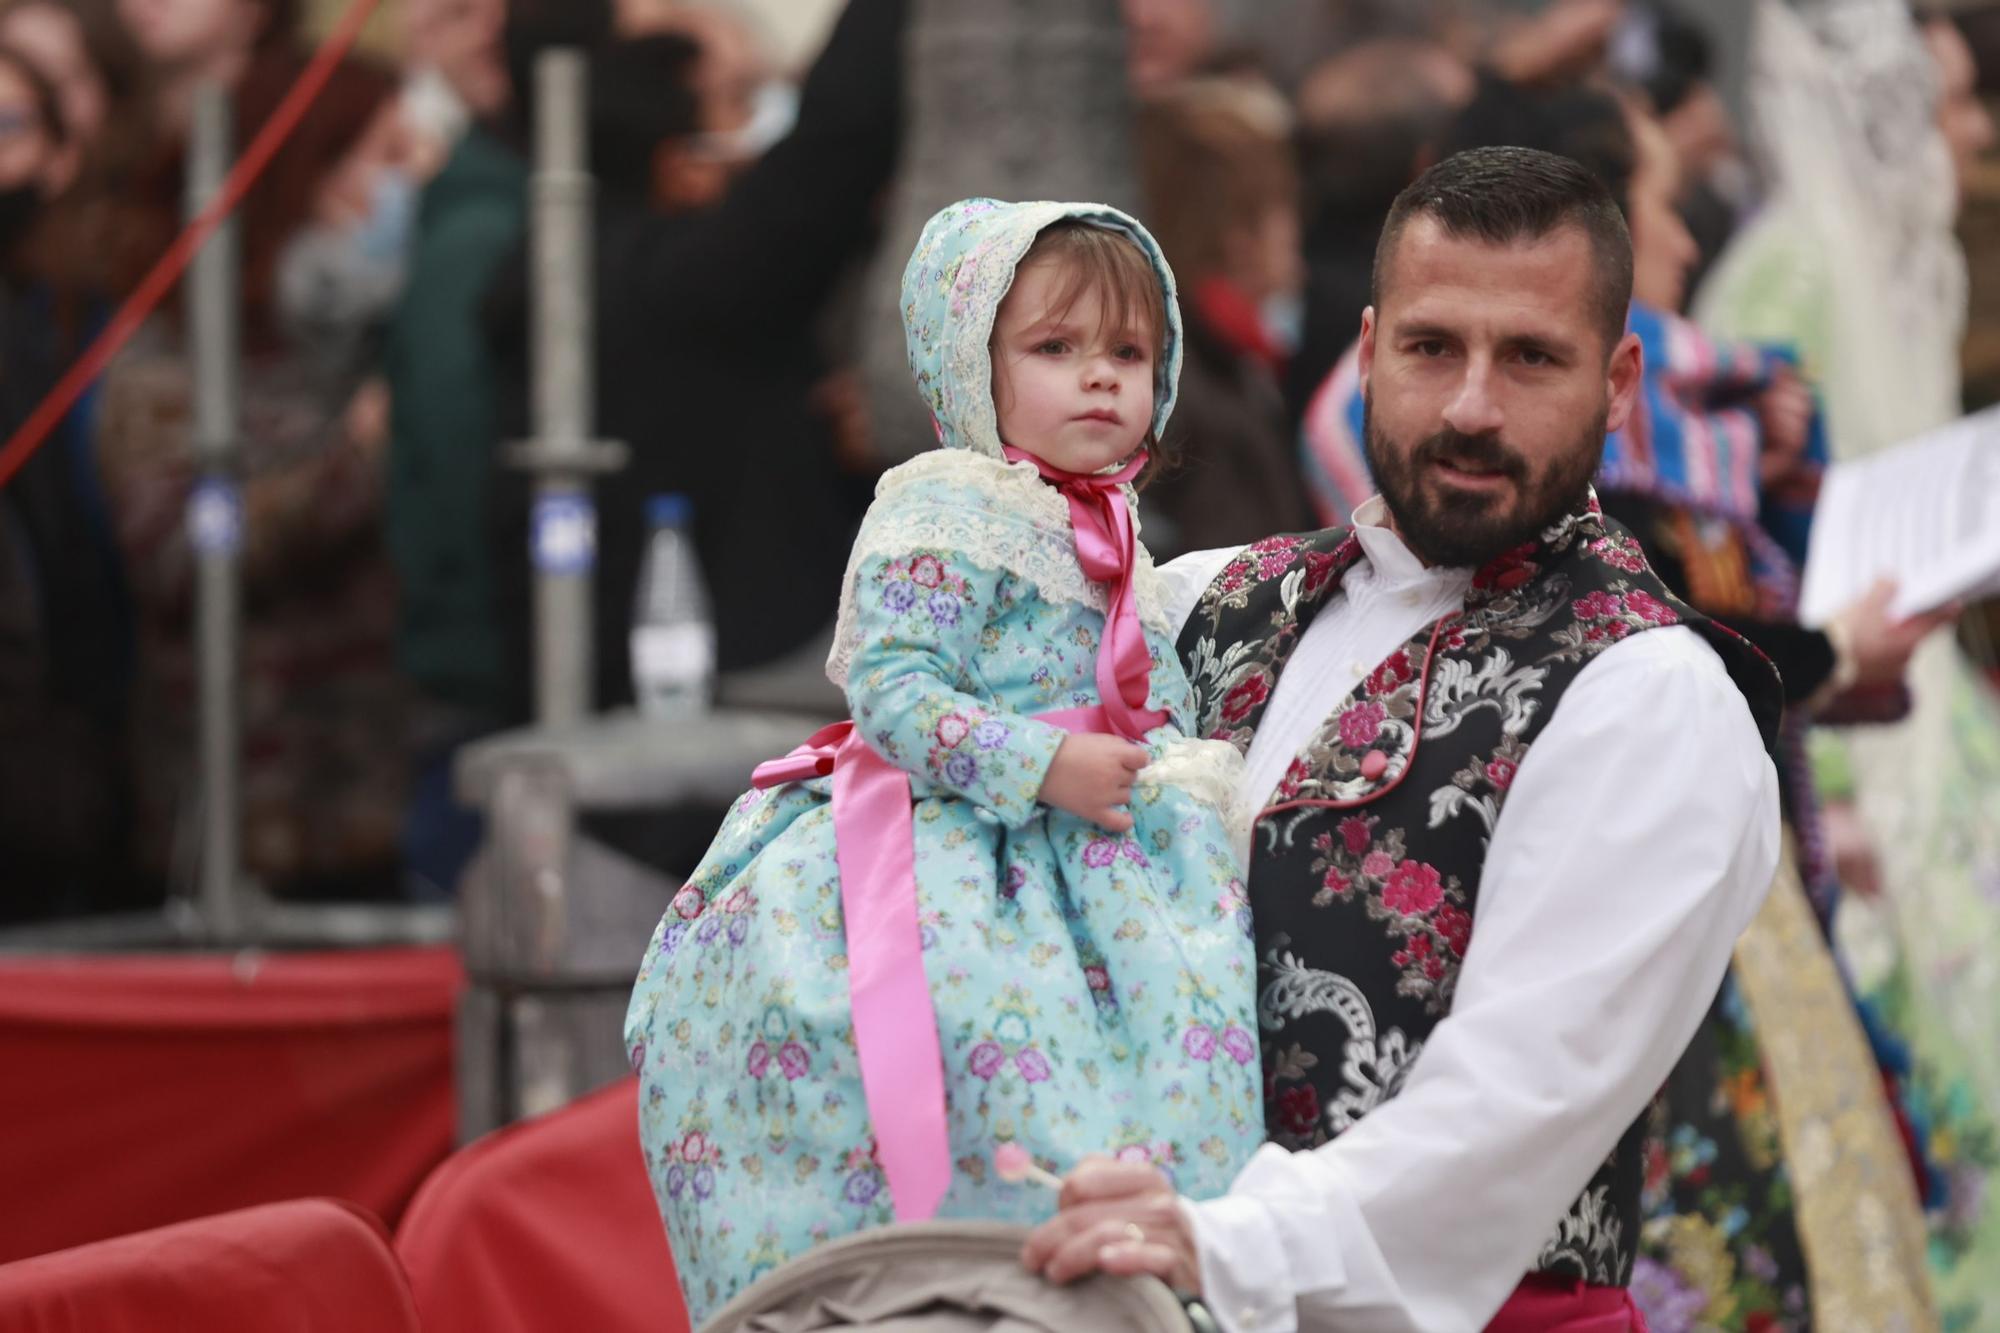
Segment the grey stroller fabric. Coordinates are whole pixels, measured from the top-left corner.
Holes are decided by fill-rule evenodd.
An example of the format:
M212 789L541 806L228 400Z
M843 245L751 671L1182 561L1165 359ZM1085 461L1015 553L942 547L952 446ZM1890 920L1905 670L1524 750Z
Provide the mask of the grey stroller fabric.
M1019 1254L1028 1230L1007 1223L931 1222L875 1229L822 1245L765 1276L718 1311L699 1333L820 1333L824 1330L863 1330L873 1333L1186 1333L1192 1325L1178 1298L1158 1279L1096 1276L1057 1288L1019 1266Z

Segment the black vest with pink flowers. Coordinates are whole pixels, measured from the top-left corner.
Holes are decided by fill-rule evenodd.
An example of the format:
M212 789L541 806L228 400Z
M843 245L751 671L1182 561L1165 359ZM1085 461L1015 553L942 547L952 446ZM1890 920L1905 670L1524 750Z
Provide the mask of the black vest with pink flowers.
M1635 633L1679 623L1699 631L1717 649L1770 745L1783 704L1778 675L1753 647L1676 600L1651 571L1636 540L1600 514L1594 498L1533 541L1479 570L1462 608L1427 627L1376 667L1302 746L1256 826L1249 883L1256 944L1268 1130L1272 1141L1298 1150L1337 1136L1396 1093L1431 1032L1451 1008L1460 962L1474 929L1485 846L1503 812L1514 774L1571 683L1605 648ZM1200 734L1247 748L1292 650L1361 555L1349 529L1258 541L1232 560L1204 592L1178 643L1197 697ZM1627 1285L1636 1253L1646 1116L1639 1116L1566 1214L1536 1261L1536 1270L1601 1285ZM1618 868L1605 866L1608 892Z

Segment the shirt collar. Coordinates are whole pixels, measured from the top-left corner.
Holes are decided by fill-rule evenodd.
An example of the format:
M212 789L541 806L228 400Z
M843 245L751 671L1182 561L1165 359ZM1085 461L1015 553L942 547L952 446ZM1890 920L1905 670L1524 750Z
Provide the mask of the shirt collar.
M1385 501L1378 493L1353 510L1351 518L1352 528L1364 555L1378 580L1388 589L1409 589L1427 585L1440 589L1450 587L1460 590L1469 587L1474 571L1464 567L1426 567L1393 529Z

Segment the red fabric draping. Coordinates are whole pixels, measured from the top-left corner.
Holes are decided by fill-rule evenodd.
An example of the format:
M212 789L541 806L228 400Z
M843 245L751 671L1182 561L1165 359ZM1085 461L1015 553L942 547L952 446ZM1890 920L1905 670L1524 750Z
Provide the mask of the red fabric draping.
M455 1154L424 1183L398 1231L396 1242L428 1333L682 1333L690 1328L663 1226L653 1198L638 1137L637 1079L626 1078L551 1114L496 1131Z
M338 952L0 959L0 1176L8 1206L0 1209L0 1262L260 1203L317 1194L346 1198L393 1222L421 1180L454 1146L453 1011L464 973L449 949Z
M420 1327L412 1296L380 1223L359 1208L331 1199L301 1199L190 1221L0 1266L0 1333L356 1333L418 1333Z

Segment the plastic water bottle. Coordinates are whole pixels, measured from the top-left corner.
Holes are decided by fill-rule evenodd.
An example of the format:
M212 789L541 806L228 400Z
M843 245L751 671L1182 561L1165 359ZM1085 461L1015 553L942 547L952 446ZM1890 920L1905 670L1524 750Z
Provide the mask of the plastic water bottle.
M645 507L651 534L638 582L631 635L632 678L640 712L654 718L682 717L704 711L710 702L715 662L715 632L692 538L692 507L686 495L674 493L652 496Z

